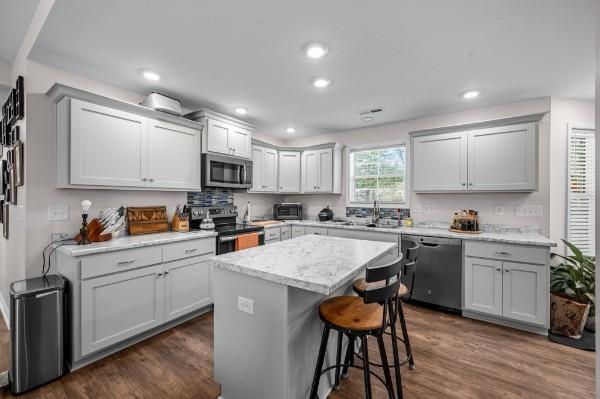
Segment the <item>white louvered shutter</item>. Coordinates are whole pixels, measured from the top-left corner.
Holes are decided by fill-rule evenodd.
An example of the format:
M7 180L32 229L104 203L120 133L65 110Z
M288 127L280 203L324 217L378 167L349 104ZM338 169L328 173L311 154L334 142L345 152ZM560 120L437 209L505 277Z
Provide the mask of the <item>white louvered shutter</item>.
M567 230L567 240L582 250L583 254L594 256L595 252L595 131L590 129L571 128L569 132L568 143L568 207Z

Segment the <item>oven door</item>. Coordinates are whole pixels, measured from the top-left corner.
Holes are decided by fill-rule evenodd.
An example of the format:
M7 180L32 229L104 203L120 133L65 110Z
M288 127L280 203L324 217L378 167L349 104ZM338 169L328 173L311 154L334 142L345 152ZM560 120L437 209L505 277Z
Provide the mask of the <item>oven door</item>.
M228 236L223 236L217 237L217 255L220 255L232 252L235 252L235 243L237 236L235 235ZM259 246L265 245L264 236L264 231L258 232L259 238Z
M202 154L203 164L203 174L202 185L206 187L246 188L252 187L252 161L232 157L209 154Z

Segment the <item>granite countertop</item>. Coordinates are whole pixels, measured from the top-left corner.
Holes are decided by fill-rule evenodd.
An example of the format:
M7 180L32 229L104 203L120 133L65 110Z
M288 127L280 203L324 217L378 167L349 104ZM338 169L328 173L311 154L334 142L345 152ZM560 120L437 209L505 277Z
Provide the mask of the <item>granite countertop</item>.
M321 222L310 220L302 220L300 221L286 221L276 224L265 226L265 229L279 227L286 225L316 226L335 229L344 229L360 231L369 231L396 234L409 234L447 238L456 238L465 240L482 241L549 247L555 247L556 243L541 235L531 232L522 232L512 229L483 232L479 234L457 233L449 231L447 227L422 227L418 226L414 227L368 227L360 225L346 225L327 222Z
M211 231L193 231L191 232L168 232L142 235L119 237L105 242L93 243L85 246L77 245L66 245L60 246L57 250L67 255L75 257L107 252L136 248L155 245L166 244L183 241L216 236L216 233Z
M267 245L213 257L209 261L213 266L273 282L328 295L347 284L367 267L373 265L384 255L395 248L397 244L386 242L368 241L316 235L306 235L295 239L282 241Z

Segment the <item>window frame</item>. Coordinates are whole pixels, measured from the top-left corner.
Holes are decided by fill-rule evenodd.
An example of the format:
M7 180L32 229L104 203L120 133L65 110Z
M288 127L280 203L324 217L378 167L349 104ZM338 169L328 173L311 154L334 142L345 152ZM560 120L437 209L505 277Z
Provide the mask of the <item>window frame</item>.
M346 146L345 163L345 170L347 171L345 179L346 207L372 207L374 203L369 203L352 201L352 190L353 168L351 162L351 155L353 152L386 149L384 148L404 147L405 151L404 186L404 202L380 202L381 208L405 208L409 207L410 197L410 174L409 170L410 164L410 148L408 139L402 139L391 142L375 143L350 146Z

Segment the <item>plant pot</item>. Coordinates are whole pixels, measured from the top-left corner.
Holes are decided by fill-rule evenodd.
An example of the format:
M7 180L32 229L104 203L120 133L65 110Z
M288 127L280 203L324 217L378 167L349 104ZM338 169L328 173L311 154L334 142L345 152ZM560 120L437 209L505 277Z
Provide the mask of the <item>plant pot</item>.
M585 326L585 329L588 331L595 332L595 316L588 316Z
M590 309L590 304L579 303L570 299L555 294L551 294L551 332L555 334L564 335L576 339L581 338L588 316Z

